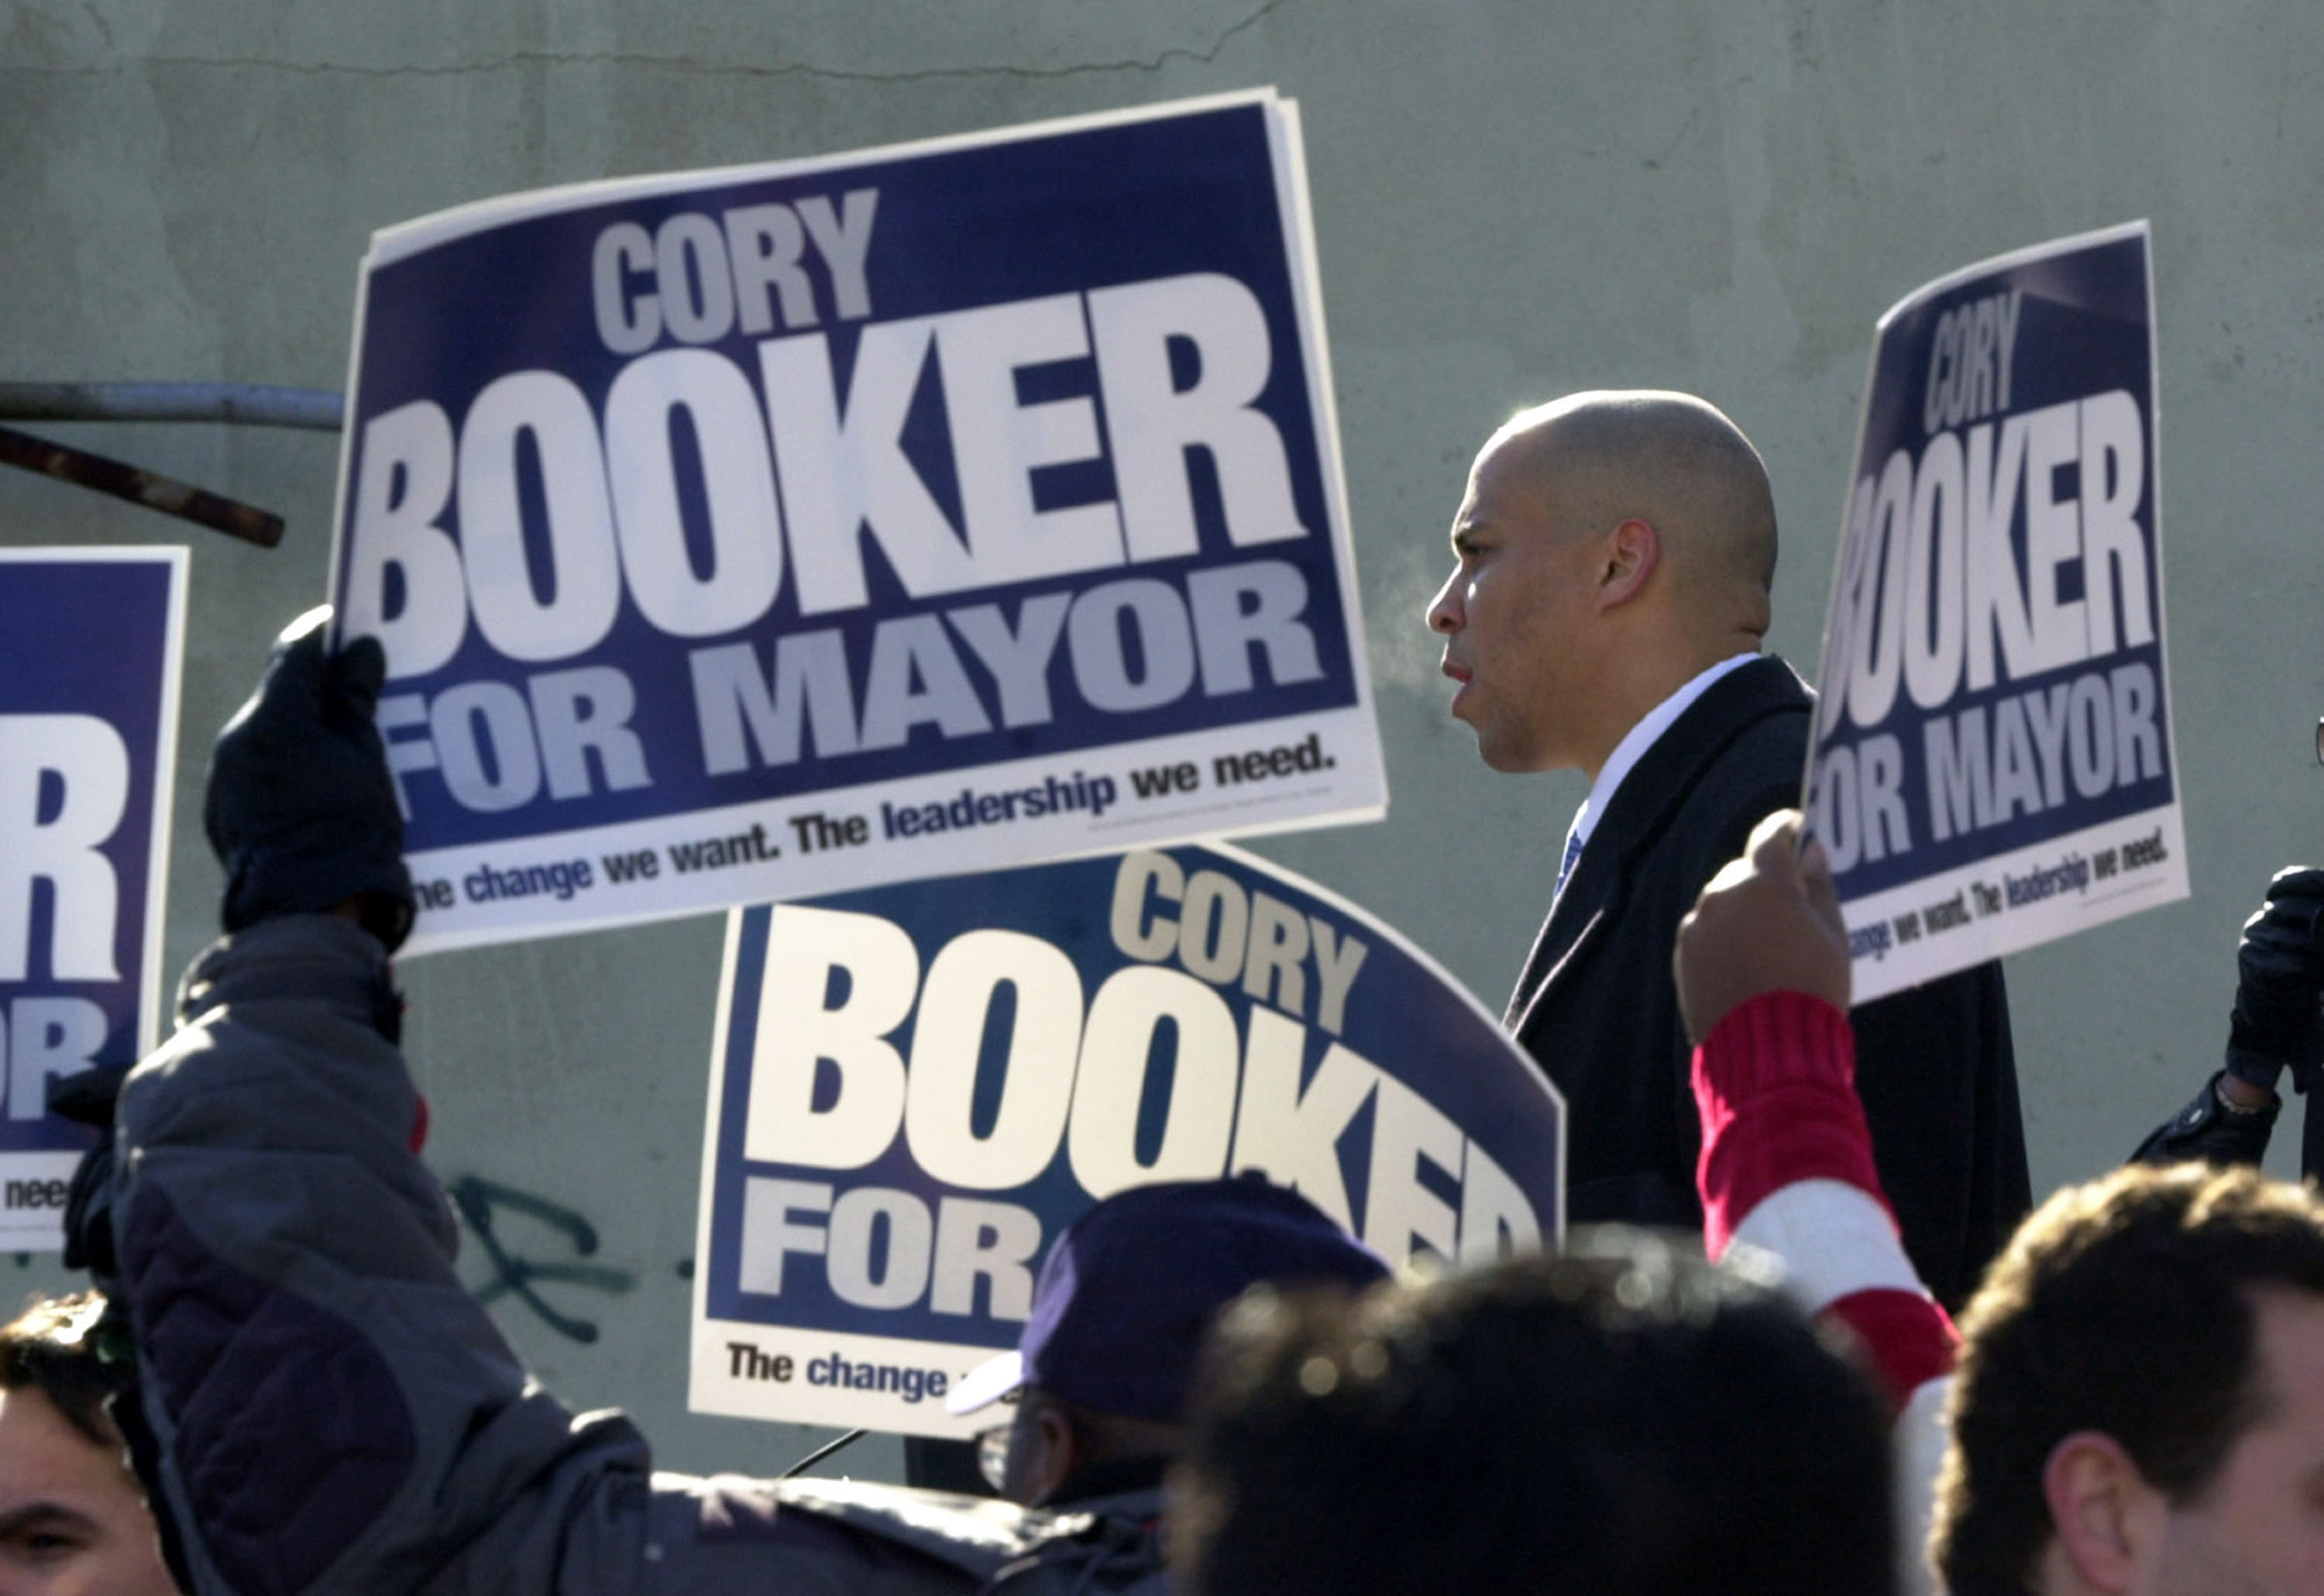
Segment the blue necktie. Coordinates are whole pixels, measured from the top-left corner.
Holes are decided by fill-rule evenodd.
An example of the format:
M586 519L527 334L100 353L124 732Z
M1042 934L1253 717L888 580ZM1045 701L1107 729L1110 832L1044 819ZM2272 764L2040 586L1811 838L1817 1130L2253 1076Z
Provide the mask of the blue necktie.
M1582 840L1578 833L1572 833L1567 839L1553 897L1553 902L1562 892L1582 851Z

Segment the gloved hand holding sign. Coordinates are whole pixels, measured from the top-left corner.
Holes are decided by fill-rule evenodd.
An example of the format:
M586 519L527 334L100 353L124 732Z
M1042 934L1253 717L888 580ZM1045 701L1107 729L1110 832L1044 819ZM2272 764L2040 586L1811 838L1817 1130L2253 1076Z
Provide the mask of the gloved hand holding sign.
M221 919L230 933L281 913L322 912L354 899L363 923L392 952L409 933L416 909L411 882L401 858L403 823L374 712L384 676L385 658L376 640L359 637L335 655L326 652L327 606L300 616L279 638L259 688L224 727L214 745L204 815L208 835L227 874Z

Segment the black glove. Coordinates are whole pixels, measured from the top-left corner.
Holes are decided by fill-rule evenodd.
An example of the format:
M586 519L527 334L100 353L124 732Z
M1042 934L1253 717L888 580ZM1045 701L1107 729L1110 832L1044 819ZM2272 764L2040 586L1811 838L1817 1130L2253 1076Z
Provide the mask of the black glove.
M2324 1050L2324 1032L2319 1026L2319 993L2324 993L2324 950L2319 949L2318 928L2324 917L2324 870L2290 867L2272 880L2262 909L2246 922L2238 954L2239 980L2226 1053L2227 1071L2255 1085L2272 1090L2282 1069L2290 1066L2299 1090L2307 1092Z
M279 638L259 688L221 731L213 749L205 809L206 832L227 874L221 918L230 933L282 913L323 912L352 899L358 901L364 924L392 952L409 932L415 909L411 881L401 858L403 824L374 713L385 669L384 653L374 638L357 638L334 657L325 652L327 608L301 616Z
M2221 1071L2208 1080L2194 1100L2145 1138L2132 1155L2132 1162L2159 1164L2197 1160L2223 1165L2258 1165L2264 1158L2273 1127L2280 1112L2280 1100L2247 1111L2233 1108L2218 1094Z

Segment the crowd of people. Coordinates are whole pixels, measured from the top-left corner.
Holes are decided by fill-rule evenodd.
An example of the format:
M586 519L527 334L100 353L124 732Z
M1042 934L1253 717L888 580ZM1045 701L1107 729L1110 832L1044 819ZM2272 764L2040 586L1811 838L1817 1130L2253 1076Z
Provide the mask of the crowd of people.
M1462 718L1496 770L1580 769L1591 781L1507 1021L1571 1106L1571 1231L1561 1248L1422 1281L1403 1278L1301 1196L1254 1177L1134 1187L1095 1204L1049 1250L1018 1349L956 1388L955 1412L1010 1404L987 1439L993 1499L831 1481L670 1476L619 1413L577 1414L534 1379L451 1269L457 1227L421 1156L426 1116L401 1057L391 957L412 918L394 803L372 715L384 660L368 639L331 653L315 617L290 630L214 749L205 826L226 871L226 934L186 975L176 1035L133 1072L71 1194L68 1257L91 1269L92 1295L36 1305L0 1334L0 1593L628 1592L1280 1591L2181 1593L2324 1591L2324 1201L2258 1173L2286 1070L2304 1087L2318 1064L2324 875L2287 872L2245 931L2224 1066L2116 1172L2031 1205L2002 974L1991 965L1850 1010L1849 947L1827 859L1794 810L1813 700L1787 666L1760 652L1776 548L1772 498L1757 454L1724 415L1683 394L1582 394L1519 416L1485 445L1453 525L1454 570L1429 608Z

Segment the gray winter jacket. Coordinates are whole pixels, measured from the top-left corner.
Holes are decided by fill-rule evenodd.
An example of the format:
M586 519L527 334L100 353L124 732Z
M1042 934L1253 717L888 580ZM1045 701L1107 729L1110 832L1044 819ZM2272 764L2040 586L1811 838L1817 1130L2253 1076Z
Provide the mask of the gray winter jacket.
M533 1380L452 1270L457 1230L443 1190L409 1147L420 1103L382 1018L395 1011L382 948L352 922L298 915L263 922L212 946L189 971L180 993L180 1030L133 1074L121 1097L113 1217L121 1281L141 1352L143 1403L158 1444L162 1503L179 1528L198 1596L498 1592L512 1596L742 1596L751 1592L854 1592L880 1596L975 1591L998 1572L1086 1529L1086 1518L903 1488L655 1474L643 1436L618 1412L576 1415Z

